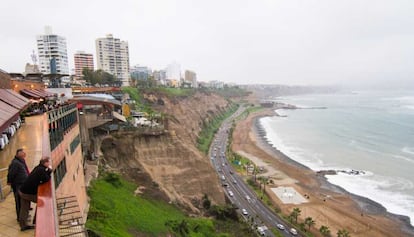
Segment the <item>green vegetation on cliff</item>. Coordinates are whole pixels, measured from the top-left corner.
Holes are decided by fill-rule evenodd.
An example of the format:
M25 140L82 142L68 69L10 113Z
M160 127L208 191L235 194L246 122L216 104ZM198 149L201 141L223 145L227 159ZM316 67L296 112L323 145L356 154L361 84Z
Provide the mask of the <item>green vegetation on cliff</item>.
M238 109L239 105L237 104L231 104L227 111L218 115L207 124L205 124L201 132L199 133L197 142L198 144L198 149L204 153L207 154L212 141L216 132L221 125L224 120L230 116Z
M86 227L92 232L90 236L170 236L191 236L195 237L210 236L249 236L249 228L244 224L234 220L224 217L216 219L212 218L190 218L173 205L160 201L135 195L136 185L125 180L117 174L111 173L107 173L100 177L94 181L88 192L91 199L89 212ZM215 206L212 209L214 213L223 213L223 208Z

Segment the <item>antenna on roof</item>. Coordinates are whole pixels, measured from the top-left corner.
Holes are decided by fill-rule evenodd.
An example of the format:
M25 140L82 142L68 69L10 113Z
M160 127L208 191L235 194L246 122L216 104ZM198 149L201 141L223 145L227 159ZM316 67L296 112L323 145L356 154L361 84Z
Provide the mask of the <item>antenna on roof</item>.
M33 49L31 56L32 61L35 66L37 63L37 55L36 55L34 50Z

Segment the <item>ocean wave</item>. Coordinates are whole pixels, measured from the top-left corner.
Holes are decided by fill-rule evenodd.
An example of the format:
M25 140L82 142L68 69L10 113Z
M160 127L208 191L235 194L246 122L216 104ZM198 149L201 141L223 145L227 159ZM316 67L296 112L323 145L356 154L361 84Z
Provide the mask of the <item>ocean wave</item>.
M401 151L404 153L406 153L414 155L414 148L412 147L403 147Z
M399 155L393 155L393 157L398 159L406 161L410 163L413 163L414 165L414 159L411 159L411 158Z
M336 175L326 175L329 182L342 187L349 192L361 196L366 197L379 203L385 207L389 212L410 217L411 224L414 225L414 197L403 193L402 190L412 189L414 185L412 182L404 179L387 177L382 177L377 175L359 176L355 176L339 173Z

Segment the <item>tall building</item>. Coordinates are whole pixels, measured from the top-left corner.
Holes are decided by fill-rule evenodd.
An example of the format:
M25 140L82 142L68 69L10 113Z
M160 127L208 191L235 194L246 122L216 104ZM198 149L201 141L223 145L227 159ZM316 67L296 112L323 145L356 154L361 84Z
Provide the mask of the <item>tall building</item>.
M39 60L40 72L46 74L56 73L59 74L69 74L66 39L63 37L52 33L51 27L45 27L45 35L37 35L37 44L38 54ZM64 81L68 81L70 77L66 77L61 79Z
M192 88L196 88L198 87L197 82L197 77L195 72L188 70L186 70L185 73L184 81L187 83L190 83Z
M115 76L118 80L122 82L122 86L129 86L129 51L128 42L119 40L121 39L114 38L112 34L108 34L105 38L100 38L96 39L96 49L97 65L98 69L103 70Z
M166 85L166 70L157 70L153 71L153 75L152 73L154 79L158 85Z
M178 82L181 78L181 73L180 64L173 62L167 66L167 79L172 80L178 80Z
M93 72L94 68L93 55L82 51L78 51L78 52L74 54L75 72L75 74L74 79L79 80L83 77L82 71L86 68L92 70Z
M145 66L135 65L137 66L132 67L130 71L130 72L132 79L139 80L144 80L144 81L148 80L148 79L152 72L151 69Z

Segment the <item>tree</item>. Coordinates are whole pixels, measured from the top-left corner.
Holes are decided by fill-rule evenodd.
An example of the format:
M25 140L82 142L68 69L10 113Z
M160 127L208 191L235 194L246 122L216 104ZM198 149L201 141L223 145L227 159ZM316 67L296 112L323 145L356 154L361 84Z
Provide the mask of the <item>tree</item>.
M204 209L209 210L211 206L211 201L209 199L208 195L206 194L205 193L202 199L202 204Z
M294 220L295 218L295 223L297 223L297 220L300 215L301 211L299 208L294 208L290 215L290 218L291 216Z
M173 232L178 234L183 237L188 236L189 232L189 227L188 222L184 219L180 222L177 220L170 220L165 223L166 226L170 228Z
M315 221L311 218L313 217L306 217L304 223L308 226L309 232L311 227L311 226L315 225Z
M344 229L340 229L342 230L338 230L337 235L337 237L350 237L350 235L348 231Z
M115 76L111 74L100 69L96 71L91 70L87 68L84 68L82 72L84 80L85 80L91 84L91 85L95 85L97 84L102 85L104 84L113 85L118 83Z
M325 237L330 237L331 235L331 233L329 227L323 225L319 228L319 232Z

